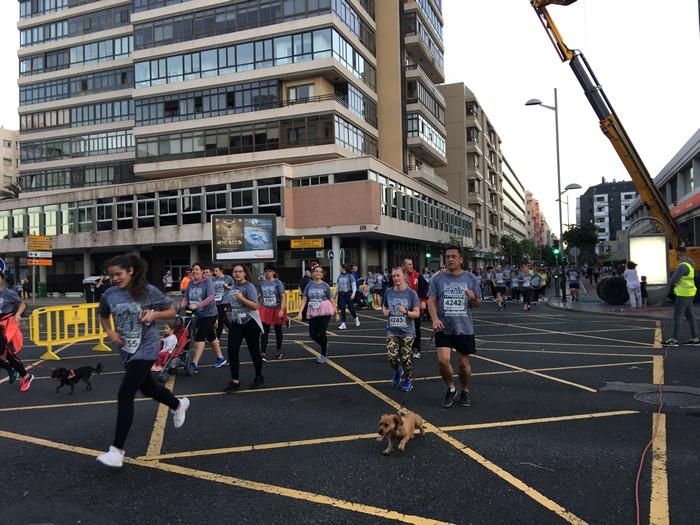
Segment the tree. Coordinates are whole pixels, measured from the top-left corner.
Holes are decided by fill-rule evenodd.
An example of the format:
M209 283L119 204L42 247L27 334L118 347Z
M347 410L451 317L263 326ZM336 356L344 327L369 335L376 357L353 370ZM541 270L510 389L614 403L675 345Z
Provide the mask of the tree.
M506 262L513 264L517 264L522 258L523 253L519 242L509 235L503 235L500 240L500 249L501 255L505 258Z
M18 182L11 182L7 187L0 190L0 200L6 200L17 199L22 190Z
M576 225L563 233L563 239L568 242L568 247L578 247L581 251L581 256L585 257L593 251L598 241L598 234L597 227L592 224ZM580 256L578 259L583 260Z
M539 255L539 251L535 243L532 239L525 239L520 242L520 248L522 252L522 258L527 257L531 260L533 260ZM523 261L522 260L516 262L519 264Z

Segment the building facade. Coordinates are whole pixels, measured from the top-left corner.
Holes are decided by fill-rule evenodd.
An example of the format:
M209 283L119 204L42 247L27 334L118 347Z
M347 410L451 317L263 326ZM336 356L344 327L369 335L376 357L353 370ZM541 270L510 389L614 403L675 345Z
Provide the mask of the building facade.
M544 238L542 228L543 217L540 210L539 202L530 191L526 191L525 194L527 214L527 225L528 239L530 239L534 242L536 247L541 248L544 243Z
M677 222L682 236L689 245L696 246L700 245L700 130L699 128L672 158L654 179L654 183L661 191L670 210L671 214ZM637 198L631 204L628 210L628 221L631 222L648 215L648 211L642 204L641 200ZM634 227L632 231L644 231L650 228L649 221L643 221Z
M447 166L438 169L437 173L447 181L451 196L459 201L462 207L468 207L475 215L475 227L474 240L476 265L492 262L498 258L500 251L500 240L504 232L504 224L507 220L504 210L504 163L501 151L501 140L473 92L461 82L439 86L447 102ZM519 184L511 169L511 183ZM513 195L514 202L518 199L517 195Z
M606 182L604 177L601 184L589 187L582 195L577 198L577 220L579 224L593 224L597 227L599 244L611 241L618 240L618 232L627 230L629 223L627 217L628 210L638 194L632 181L618 181Z
M503 233L513 238L517 241L521 241L528 238L526 194L525 188L504 155L503 160L503 214Z
M235 2L220 0L70 0L50 3L20 0L20 139L22 199L0 209L0 248L22 266L25 234L56 235L55 265L43 277L62 274L83 275L100 270L106 256L137 246L152 265L154 276L168 267L177 273L196 260L210 258L210 216L215 213L271 213L277 216L279 261L294 281L299 272L298 261L292 262L288 239L303 236L324 237L326 249L343 250L347 262L382 270L407 255L422 265L431 244L458 238L467 246L473 242L473 215L448 195L447 183L435 174L435 168L446 164L445 133L445 104L434 84L444 81L441 7L439 0L380 2L372 0L246 0ZM327 252L317 254L322 263L337 270L340 257L329 261Z
M2 160L0 167L0 188L6 188L12 183L18 181L19 165L19 132L15 130L9 130L4 128L0 128L0 157Z

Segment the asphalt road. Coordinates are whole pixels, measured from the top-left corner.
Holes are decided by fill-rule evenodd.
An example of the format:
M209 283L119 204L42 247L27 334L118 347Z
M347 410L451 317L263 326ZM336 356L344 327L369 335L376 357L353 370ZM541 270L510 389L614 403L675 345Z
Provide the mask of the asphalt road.
M92 352L88 343L61 349L61 362L37 362L41 349L28 345L21 355L38 376L27 394L0 378L0 490L5 498L0 524L149 524L254 523L275 524L474 523L635 523L635 483L641 455L650 440L655 417L659 423L655 441L642 468L639 489L641 523L694 523L699 510L697 442L700 427L700 383L697 372L700 347L671 348L664 362L658 325L653 320L564 312L539 305L528 313L512 306L500 314L487 303L476 314L478 353L473 359L472 407L440 408L444 387L438 375L434 348L425 329L423 358L415 363L416 387L405 403L429 422L429 432L410 441L405 453L381 454L384 444L375 440L380 415L394 412L403 395L392 387L384 350L384 323L375 313L361 312L362 327L340 331L332 324L328 365L315 364L315 345L300 322L285 331L284 359L265 364L265 388L222 395L229 371L205 365L196 377L176 376L172 385L176 394L192 400L184 427L175 431L170 415L150 400L140 399L126 449L130 461L119 471L98 465L94 458L108 447L113 435L121 367L118 355ZM104 373L94 379L94 390L54 393L56 384L49 377L53 367L103 363ZM254 377L245 348L242 380L245 387ZM656 417L658 390L663 379L664 416ZM213 352L207 351L203 363L214 363Z

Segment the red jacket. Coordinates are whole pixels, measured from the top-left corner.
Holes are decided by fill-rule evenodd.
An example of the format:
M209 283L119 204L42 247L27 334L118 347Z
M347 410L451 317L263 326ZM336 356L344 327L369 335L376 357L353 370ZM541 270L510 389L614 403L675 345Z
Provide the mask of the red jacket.
M11 348L14 353L18 353L21 349L23 344L23 337L13 314L6 314L4 317L0 318L0 330L5 340L7 346Z
M419 272L414 270L414 271L407 275L407 280L408 286L415 291L420 299L426 299L428 292L428 284L423 277Z

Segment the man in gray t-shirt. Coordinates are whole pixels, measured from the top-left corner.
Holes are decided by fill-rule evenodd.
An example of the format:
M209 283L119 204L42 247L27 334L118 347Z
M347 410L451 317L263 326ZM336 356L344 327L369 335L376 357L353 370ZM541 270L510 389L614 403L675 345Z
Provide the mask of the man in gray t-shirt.
M462 269L463 260L461 248L454 246L450 246L445 250L446 270L437 274L431 279L429 289L428 307L432 320L440 372L448 388L442 405L445 409L451 407L458 394L453 381L453 369L451 363L451 349L455 347L458 357L458 366L461 389L457 403L462 406L471 406L469 387L471 379L471 369L469 361L469 355L476 352L474 329L472 318L472 308L480 307L481 301L480 284L474 275Z

